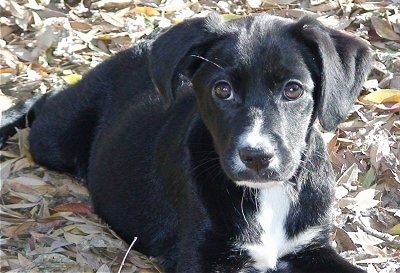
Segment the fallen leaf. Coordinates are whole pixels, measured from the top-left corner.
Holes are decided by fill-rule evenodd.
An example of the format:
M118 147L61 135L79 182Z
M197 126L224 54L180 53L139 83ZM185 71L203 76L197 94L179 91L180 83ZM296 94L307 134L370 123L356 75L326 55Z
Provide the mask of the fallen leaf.
M400 90L392 89L383 89L372 92L365 96L360 98L360 101L366 104L372 104L393 103L399 103L400 101Z
M123 18L112 13L100 12L101 17L107 22L117 27L123 27L125 25L124 20Z
M76 224L76 228L83 232L83 233L90 234L100 234L104 233L104 229L100 227L91 225L83 224Z
M365 251L367 254L380 257L385 257L388 255L382 249L376 246L370 245L362 245L362 247Z
M76 30L83 31L89 31L93 29L93 26L90 24L86 22L82 21L70 21L70 24L71 28Z
M264 0L261 2L272 4L285 5L290 4L296 1L297 0ZM247 1L250 2L249 0ZM257 0L252 0L255 1Z
M101 8L106 9L120 9L131 6L132 4L132 0L110 0L112 1L106 0L101 0L93 3L92 2L91 8L97 9Z
M17 18L22 19L24 19L26 17L26 13L27 13L26 9L14 1L11 0L9 3L10 3L10 8L11 14Z
M349 191L346 187L342 186L337 186L339 187L336 187L335 191L335 195L336 199L340 199L346 196L349 192Z
M48 272L62 272L67 268L77 265L77 263L64 255L57 253L51 253L53 254L49 254L39 255L34 261L35 264L42 268L45 268L49 270Z
M400 35L399 35L395 32L394 31L391 25L387 20L374 16L371 17L371 22L376 32L380 37L388 40L399 41L400 41Z
M136 7L130 11L141 14L148 16L159 16L160 14L157 9L156 9L152 7L145 6L141 7Z
M360 230L356 232L347 232L348 235L355 244L362 245L371 245L371 246L380 244L384 242L384 241L378 238L368 234Z
M370 188L372 184L375 180L376 175L373 167L371 166L370 168L365 175L362 180L362 185L364 189L366 189Z
M47 24L49 25L45 25L37 35L36 40L37 38L37 42L36 47L32 50L31 55L32 59L36 59L44 52L49 48L50 48L55 41L57 37L56 33L55 35L55 30L53 25Z
M65 204L62 204L52 208L54 210L58 212L72 212L80 214L90 214L94 212L92 210L87 204L83 203L69 203Z
M20 235L24 235L28 234L34 222L30 221L26 221L26 222L6 228L2 229L1 232L2 235L7 237L16 238Z
M351 185L353 182L358 180L358 175L360 171L357 165L357 164L354 163L345 171L337 181L337 185L344 185L347 189L351 188Z
M28 259L20 253L18 253L18 259L20 266L25 267L25 266L29 266L33 264L33 262Z
M334 239L340 246L342 248L345 250L356 250L357 248L347 233L347 232L342 229L338 228L336 228L334 234L335 235Z
M394 235L400 235L400 224L398 224L389 229L389 234Z
M100 266L96 272L97 273L111 273L111 271L109 267L105 264L104 264Z
M356 201L357 205L356 209L363 211L373 207L379 203L380 201L374 199L375 195L375 189L368 189L360 192L355 196L354 200Z
M69 232L65 232L64 234L64 238L69 242L77 245L83 243L85 239L84 238L85 236L74 234Z
M66 82L70 85L73 85L80 81L82 78L82 76L78 74L69 74L71 75L67 75L62 77L65 81Z
M375 105L376 108L387 111L396 112L400 111L400 102L396 103L387 103L379 104Z
M367 271L367 273L378 273L375 268L372 264L368 264Z
M389 260L388 259L387 257L377 257L375 258L376 257L372 258L364 259L356 261L356 264L374 264L385 263Z

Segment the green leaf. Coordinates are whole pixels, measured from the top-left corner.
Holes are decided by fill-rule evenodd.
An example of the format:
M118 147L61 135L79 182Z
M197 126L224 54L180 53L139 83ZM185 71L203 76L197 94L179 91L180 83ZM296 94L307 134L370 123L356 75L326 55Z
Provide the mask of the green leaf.
M389 234L394 235L400 235L400 224L398 224L389 229Z
M376 176L374 168L371 166L362 180L362 185L364 189L366 189L370 188L375 179Z

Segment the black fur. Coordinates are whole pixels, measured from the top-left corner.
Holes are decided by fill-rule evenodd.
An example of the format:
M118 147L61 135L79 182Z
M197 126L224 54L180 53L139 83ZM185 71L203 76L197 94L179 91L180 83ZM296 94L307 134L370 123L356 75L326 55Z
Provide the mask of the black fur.
M33 109L35 119L31 128L30 145L33 158L38 163L56 170L69 172L87 181L96 212L128 243L138 236L134 249L159 258L167 272L257 272L252 256L238 245L260 243L263 229L256 221L262 189L281 181L293 192L293 201L284 224L286 239L291 240L313 227L321 228L319 235L301 247L279 256L275 267L262 271L270 273L349 273L364 272L343 260L330 246L329 237L331 222L330 208L333 194L333 175L320 135L312 125L317 117L324 129L331 130L346 117L370 68L368 48L359 40L347 34L326 28L314 19L304 18L298 22L266 15L253 16L225 22L215 14L205 18L192 19L173 27L154 41L146 41L116 55L89 72L80 83L46 98L44 104ZM250 147L243 138L245 131L255 126L257 119L262 140L260 146ZM233 99L220 100L213 91L217 82L229 83L233 90ZM287 100L281 93L294 82L302 87L304 95L294 100ZM237 185L242 182L255 188ZM10 133L2 130L2 136Z

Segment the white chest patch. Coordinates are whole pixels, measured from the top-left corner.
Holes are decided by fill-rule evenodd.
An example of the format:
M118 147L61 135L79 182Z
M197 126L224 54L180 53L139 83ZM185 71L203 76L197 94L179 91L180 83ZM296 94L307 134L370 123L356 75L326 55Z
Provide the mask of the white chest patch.
M291 204L292 200L287 188L280 183L275 183L271 187L260 189L259 196L259 211L255 218L261 227L261 235L259 244L243 244L242 249L246 250L254 262L252 266L256 269L262 272L276 268L277 262L279 258L287 254L295 252L311 242L314 238L318 237L323 228L319 227L311 227L295 236L294 238L288 239L286 233L285 224Z

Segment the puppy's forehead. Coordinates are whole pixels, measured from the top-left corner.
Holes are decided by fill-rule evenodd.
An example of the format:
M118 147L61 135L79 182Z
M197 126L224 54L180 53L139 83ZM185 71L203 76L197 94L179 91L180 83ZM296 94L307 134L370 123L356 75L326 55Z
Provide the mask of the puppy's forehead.
M248 33L252 33L257 32L261 34L269 30L277 28L277 27L293 23L293 20L289 19L266 14L260 14L258 15L249 16L225 22L218 16L212 16L208 17L205 26L210 32L214 32L221 35L228 34L228 33L237 34L241 32Z
M228 67L238 75L245 78L248 82L255 81L261 82L260 79L272 83L278 83L289 78L295 78L308 84L312 85L309 72L305 60L310 53L308 48L303 44L294 36L292 27L295 23L293 20L265 14L264 15L252 16L226 22L220 21L215 21L211 25L211 19L208 23L209 30L218 33L221 39L213 45L207 53L205 57L224 68Z
M230 57L233 62L239 62L241 66L253 66L255 61L263 67L270 66L276 66L282 58L289 59L299 59L301 54L296 46L297 42L292 36L289 30L289 26L295 22L289 19L264 14L259 16L246 17L239 19L226 22L214 22L213 26L209 20L208 26L214 32L219 33L222 37L226 37L216 50L220 54L217 58L223 58L227 54L235 55Z
M294 57L299 54L296 48L295 42L288 30L288 24L293 22L290 20L277 17L267 16L260 16L255 18L248 26L247 29L240 29L238 34L237 47L242 63L251 63L260 58L267 62L265 65L270 65L267 63L273 63L285 56L281 56L284 51L286 56L288 54Z

